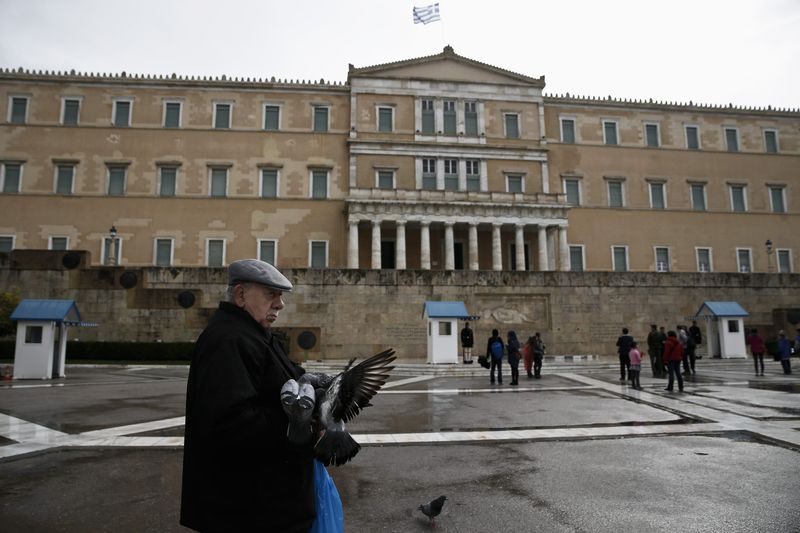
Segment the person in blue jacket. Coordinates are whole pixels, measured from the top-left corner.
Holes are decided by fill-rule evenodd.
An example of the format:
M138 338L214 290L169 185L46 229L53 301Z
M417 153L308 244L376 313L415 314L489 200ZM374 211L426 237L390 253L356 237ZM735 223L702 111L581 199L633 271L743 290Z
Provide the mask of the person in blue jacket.
M502 361L505 349L505 346L501 337L500 337L497 329L493 329L492 334L487 343L486 357L490 360L490 383L495 384L495 368L497 371L497 383L502 385Z
M783 330L782 329L779 333L777 348L778 355L782 366L784 374L791 374L791 364L790 360L791 356L791 347L790 342Z

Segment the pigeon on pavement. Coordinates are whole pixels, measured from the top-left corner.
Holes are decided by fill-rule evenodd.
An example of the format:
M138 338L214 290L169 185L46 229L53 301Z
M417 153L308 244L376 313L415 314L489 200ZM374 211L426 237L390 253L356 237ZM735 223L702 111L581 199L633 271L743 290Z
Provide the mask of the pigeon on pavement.
M429 503L421 505L418 508L423 514L429 517L431 523L435 526L435 517L439 515L441 512L444 504L447 499L446 496L442 495Z

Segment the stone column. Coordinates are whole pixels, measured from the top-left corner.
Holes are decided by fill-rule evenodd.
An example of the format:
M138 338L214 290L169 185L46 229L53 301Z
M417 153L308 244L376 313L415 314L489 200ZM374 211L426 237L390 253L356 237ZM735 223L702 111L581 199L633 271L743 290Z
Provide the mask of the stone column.
M396 269L401 270L406 269L406 221L397 221L396 236Z
M469 223L469 266L470 270L479 270L478 236L477 231L477 224L473 223Z
M559 270L564 271L568 271L571 269L569 248L567 240L567 226L559 226L559 251L560 255L559 262L560 260Z
M430 221L421 221L421 269L426 270L430 270L431 266L430 249Z
M372 232L371 269L381 269L381 222L379 221L373 221Z
M500 231L501 227L501 223L492 223L492 248L493 260L492 267L494 271L501 271L502 269L501 235Z
M524 250L524 227L521 223L515 226L515 249L516 247L515 267L517 271L525 271Z
M548 271L554 271L556 266L555 264L556 258L555 239L556 241L555 228L553 226L549 226L547 233L548 257Z
M455 269L454 260L454 249L453 226L453 222L445 222L445 270L451 271Z
M348 268L353 269L359 268L359 244L358 221L350 220L349 223L348 248Z
M547 236L546 231L546 227L543 225L539 225L538 228L539 267L539 271L544 271L548 270Z

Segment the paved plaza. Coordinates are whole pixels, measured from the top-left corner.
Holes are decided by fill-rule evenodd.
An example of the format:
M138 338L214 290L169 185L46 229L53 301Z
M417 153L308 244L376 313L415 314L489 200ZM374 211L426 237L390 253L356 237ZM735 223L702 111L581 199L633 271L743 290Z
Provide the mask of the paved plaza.
M343 499L347 531L574 532L646 532L650 531L725 532L800 532L800 377L782 375L779 363L768 361L766 377L754 377L750 361L701 360L683 395L664 391L665 381L644 374L641 392L620 381L617 367L610 360L546 363L542 380L521 378L519 387L490 385L487 372L475 365L442 368L403 362L384 389L349 427L363 447L357 458L343 467L330 469ZM160 532L187 531L178 525L186 367L136 367L69 367L67 379L51 381L17 381L0 385L0 530L6 532ZM416 507L444 493L449 498L434 530Z

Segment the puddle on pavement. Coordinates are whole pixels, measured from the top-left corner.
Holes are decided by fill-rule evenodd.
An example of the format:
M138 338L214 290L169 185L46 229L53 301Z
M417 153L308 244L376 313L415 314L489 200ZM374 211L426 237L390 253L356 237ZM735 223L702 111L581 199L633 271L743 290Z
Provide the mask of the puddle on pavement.
M748 381L748 388L784 392L797 394L800 393L800 382L782 383L761 382L753 381Z

